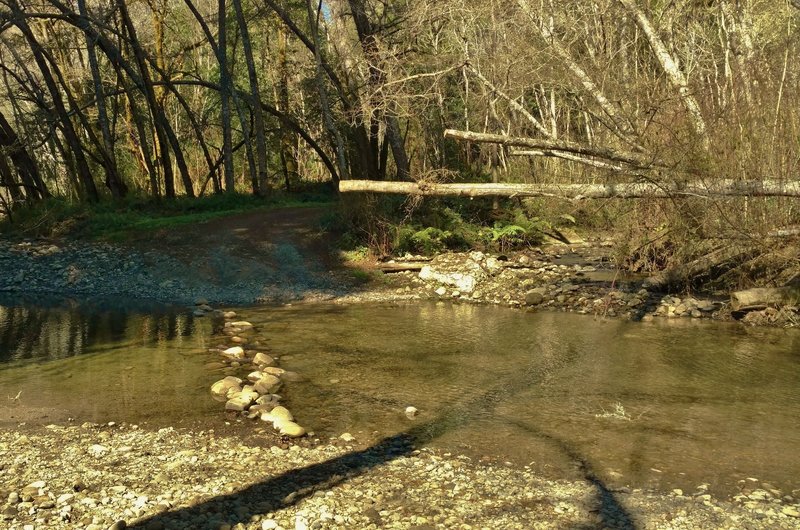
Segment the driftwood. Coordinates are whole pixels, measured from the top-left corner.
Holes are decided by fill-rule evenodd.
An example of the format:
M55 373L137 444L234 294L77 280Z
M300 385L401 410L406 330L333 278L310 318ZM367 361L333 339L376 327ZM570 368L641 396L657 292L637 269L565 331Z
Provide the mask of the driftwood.
M660 288L675 284L681 284L710 270L732 260L743 259L752 253L752 248L743 249L729 246L723 246L710 251L701 257L690 262L653 274L645 280L645 284L651 287Z
M379 263L375 265L374 269L387 273L413 271L418 271L422 269L422 267L429 264L429 262L417 261L419 262L391 262Z
M780 287L778 288L754 288L735 292L731 294L731 308L735 311L761 309L775 305L797 305L800 301L800 287Z
M558 197L574 199L595 199L670 198L678 196L697 196L702 197L725 196L775 196L800 197L800 181L780 181L776 180L756 181L744 181L724 179L707 182L678 182L661 184L649 183L589 184L524 184L502 183L444 183L353 180L342 180L339 184L339 192L363 192L404 194L426 196L496 197Z

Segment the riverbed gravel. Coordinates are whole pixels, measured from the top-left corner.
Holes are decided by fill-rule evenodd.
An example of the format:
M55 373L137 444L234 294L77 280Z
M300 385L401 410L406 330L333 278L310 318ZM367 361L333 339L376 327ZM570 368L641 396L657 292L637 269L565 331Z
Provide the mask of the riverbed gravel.
M132 528L153 529L358 529L389 528L422 530L436 528L491 529L582 528L705 529L800 529L795 507L760 501L750 507L698 494L663 495L639 490L607 491L599 481L561 481L544 479L526 469L498 463L478 464L465 457L406 446L401 439L388 439L365 448L342 441L305 440L305 446L278 444L266 433L262 441L257 435L245 439L212 431L165 428L154 431L128 424L24 426L0 432L0 527L11 530L83 528L89 530Z

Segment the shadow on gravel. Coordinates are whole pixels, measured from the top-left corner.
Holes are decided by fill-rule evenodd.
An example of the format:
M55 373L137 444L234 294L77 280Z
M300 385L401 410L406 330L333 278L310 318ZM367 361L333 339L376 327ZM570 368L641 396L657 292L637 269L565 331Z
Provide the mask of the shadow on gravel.
M502 400L531 384L530 374L522 374L515 380L494 388L465 404L451 407L435 418L396 435L388 437L361 451L355 451L320 463L289 471L234 493L219 496L197 505L159 514L138 523L130 528L154 530L180 527L195 528L216 528L221 524L249 523L253 516L277 511L295 504L319 491L325 491L393 460L410 454L415 450L451 431L470 422L476 410L491 410ZM575 463L586 481L594 487L597 506L591 511L599 513L599 522L587 521L579 529L602 528L625 530L635 530L636 526L632 517L620 503L611 489L593 471L588 461L567 442L528 425L515 423L520 428L550 441ZM203 523L217 518L219 524Z

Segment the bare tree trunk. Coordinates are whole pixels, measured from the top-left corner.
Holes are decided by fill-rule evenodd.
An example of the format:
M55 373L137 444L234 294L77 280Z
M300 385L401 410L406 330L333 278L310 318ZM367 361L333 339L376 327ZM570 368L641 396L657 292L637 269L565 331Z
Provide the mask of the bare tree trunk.
M247 23L242 8L240 0L232 0L242 41L242 46L249 78L251 101L251 106L254 118L254 134L256 142L256 153L257 177L254 181L256 185L254 190L257 195L265 195L269 193L266 139L263 112L260 104L261 100L259 85Z
M583 88L595 101L611 122L609 129L615 134L633 145L637 150L641 150L634 130L629 121L621 115L620 111L608 98L603 91L581 65L574 59L572 55L554 36L549 26L543 21L537 21L533 15L533 11L528 0L518 0L519 5L526 13L531 21L531 24L540 35L544 39L559 58L564 62L571 73L580 83Z
M339 179L347 178L347 167L344 143L342 136L334 122L326 88L323 77L323 63L321 54L319 34L319 20L320 12L312 6L312 0L307 0L307 13L313 41L313 46L316 70L315 80L320 100L320 104L322 111L324 125L334 144Z
M102 134L103 146L107 163L105 184L115 198L122 198L127 194L128 190L118 171L113 138L111 132L106 103L94 41L85 36L89 64L97 105L98 116L97 121ZM78 0L78 9L81 16L88 17L85 0Z
M175 198L174 177L169 149L169 141L165 132L165 120L157 101L147 66L143 51L136 35L136 30L128 12L125 0L115 0L120 13L122 22L128 38L139 72L140 85L153 117L153 125L157 139L156 144L160 157L164 180L164 193L167 198Z
M25 195L35 200L51 196L40 175L35 160L21 144L16 133L7 120L0 109L0 146L11 161L20 179L20 183L25 190ZM12 198L20 199L19 187L15 185L10 191Z
M226 0L218 0L218 45L217 58L219 65L222 131L223 139L223 162L225 186L227 192L235 192L233 155L232 150L232 134L230 105L232 89L232 84L227 62L227 17Z
M646 36L659 64L672 85L677 91L689 115L689 118L695 133L702 143L704 150L709 151L710 145L706 125L700 108L689 87L686 77L679 67L676 61L668 51L657 31L644 12L639 6L636 0L618 0L634 17L638 26Z
M364 0L348 0L361 46L368 65L370 85L374 87L380 87L385 80L385 75L381 69L381 64L375 30L366 13ZM397 117L389 103L382 111L386 128L385 134L390 145L397 170L397 178L406 180L410 175L409 162ZM373 102L371 112L369 127L373 153L377 153L379 149L378 140L378 102Z
M520 137L515 137L493 134L447 129L444 133L445 137L461 140L482 143L493 143L516 147L523 147L541 150L543 155L547 155L547 151L555 151L599 158L610 161L623 163L638 169L647 169L660 166L660 162L642 154L617 151L609 148L589 146L564 140L554 140ZM580 162L580 157L574 159Z
M19 28L31 48L35 60L50 94L56 112L61 122L65 138L75 159L75 169L80 180L86 199L93 203L99 201L99 196L79 139L65 106L62 97L55 80L52 75L44 55L44 50L36 39L28 24L25 15L20 9L15 0L11 6L16 15L15 25Z

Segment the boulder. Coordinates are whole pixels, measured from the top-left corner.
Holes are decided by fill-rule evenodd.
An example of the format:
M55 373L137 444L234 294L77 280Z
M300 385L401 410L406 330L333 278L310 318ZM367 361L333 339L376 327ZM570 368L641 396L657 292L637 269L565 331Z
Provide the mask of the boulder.
M261 368L271 366L275 364L274 358L269 355L262 352L257 352L253 359L253 363Z
M211 392L214 398L219 401L225 401L228 399L228 395L231 390L237 391L237 392L241 390L241 386L242 381L240 378L232 376L228 376L214 383L211 388Z
M255 383L256 382L264 376L264 373L260 371L253 371L247 375L247 379L251 382Z
M282 420L274 423L275 428L283 435L291 437L299 437L303 436L306 432L304 428L298 424L292 421Z
M240 346L234 346L227 349L223 351L223 354L228 357L235 359L245 359L244 349Z
M273 418L278 419L293 421L294 417L288 409L282 406L276 406L271 412Z
M235 392L226 403L225 408L226 410L237 411L243 411L248 409L255 401L259 397L257 393L253 392L247 392L243 391L241 392Z
M525 301L526 305L538 305L544 302L544 293L542 288L537 288L527 292L525 295Z
M281 384L281 380L274 376L269 374L265 374L258 381L257 380L253 386L254 391L260 394L272 394L279 388Z

